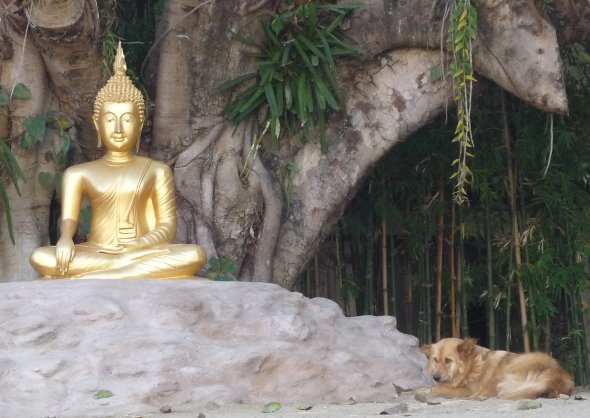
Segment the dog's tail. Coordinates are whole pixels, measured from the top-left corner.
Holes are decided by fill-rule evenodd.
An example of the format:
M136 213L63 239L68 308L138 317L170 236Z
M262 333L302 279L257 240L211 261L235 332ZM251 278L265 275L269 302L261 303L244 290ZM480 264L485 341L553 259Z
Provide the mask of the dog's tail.
M574 383L570 375L560 367L542 370L530 371L523 380L522 375L510 374L504 377L498 386L498 394L500 398L509 399L533 399L541 397L554 398L559 396L560 394L571 395L574 388Z

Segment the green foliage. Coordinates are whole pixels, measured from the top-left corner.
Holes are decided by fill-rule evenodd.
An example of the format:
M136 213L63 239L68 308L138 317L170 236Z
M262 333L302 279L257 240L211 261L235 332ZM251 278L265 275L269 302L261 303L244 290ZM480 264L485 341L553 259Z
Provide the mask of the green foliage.
M18 181L20 180L24 181L24 175L11 149L4 139L0 139L0 200L4 209L10 239L14 245L15 242L9 198L4 185L4 176L8 177L20 196L20 191L18 187Z
M248 52L256 59L256 71L230 80L219 86L218 91L241 89L234 100L225 109L227 118L234 124L238 124L246 118L259 113L262 108L268 110L265 126L274 141L278 140L283 127L297 132L300 127L313 128L319 125L322 144L327 111L340 109L343 103L337 78L335 61L338 57L355 56L360 54L359 49L345 41L342 25L347 15L358 8L360 4L337 5L324 3L319 0L312 0L301 4L291 3L287 9L260 22L264 35L264 42L253 51Z
M51 155L53 159L57 171L55 175L45 172L40 172L36 178L42 186L46 188L55 188L60 194L61 182L61 176L66 167L80 159L80 151L78 145L68 132L71 125L69 121L57 112L53 111L47 111L46 113L31 116L26 118L24 122L24 130L20 144L23 149L29 149L42 143L45 137L48 128L56 130L60 141L60 148L54 149Z
M472 174L467 162L468 158L473 157L471 150L474 146L472 134L471 119L471 110L472 84L475 80L472 63L472 42L476 39L477 29L477 12L471 0L456 0L451 13L451 19L449 27L449 44L453 57L449 70L452 77L458 119L453 142L459 143L459 157L452 162L456 170L452 177L456 181L453 193L454 199L459 205L467 201L466 185L470 183Z
M236 279L235 275L237 270L236 265L231 259L213 257L208 261L209 267L205 275L205 277L211 280L218 281L235 281Z
M4 209L10 239L13 244L15 243L13 228L11 211L9 199L4 184L4 178L8 177L20 196L20 191L18 185L19 180L24 181L25 177L10 147L7 142L8 138L0 138L0 200ZM12 90L12 98L22 100L26 100L31 98L30 90L23 83L17 83ZM9 106L11 99L11 95L5 87L0 87L0 106Z

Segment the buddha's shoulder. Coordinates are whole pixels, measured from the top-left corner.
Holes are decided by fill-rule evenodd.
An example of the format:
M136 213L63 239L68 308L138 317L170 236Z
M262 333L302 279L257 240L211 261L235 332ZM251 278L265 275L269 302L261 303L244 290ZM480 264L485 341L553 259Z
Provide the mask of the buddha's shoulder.
M156 160L146 157L140 156L135 157L137 158L138 163L143 164L149 164L151 170L154 170L166 172L171 171L170 167L165 163L160 161Z
M97 168L99 164L97 164L97 161L90 161L88 162L80 163L69 167L64 171L64 175L68 174L71 175L79 175L93 170Z

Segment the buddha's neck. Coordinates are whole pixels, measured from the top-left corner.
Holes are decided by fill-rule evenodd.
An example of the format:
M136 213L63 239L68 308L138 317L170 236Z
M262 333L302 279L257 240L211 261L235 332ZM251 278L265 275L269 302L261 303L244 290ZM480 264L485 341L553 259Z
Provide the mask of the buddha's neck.
M136 156L131 152L123 152L109 151L101 158L107 163L113 165L124 165L131 162Z

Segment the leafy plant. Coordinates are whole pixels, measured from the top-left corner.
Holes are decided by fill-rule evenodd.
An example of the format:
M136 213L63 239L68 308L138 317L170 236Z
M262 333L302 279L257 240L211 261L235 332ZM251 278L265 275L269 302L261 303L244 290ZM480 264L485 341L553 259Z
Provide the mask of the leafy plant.
M48 188L55 187L58 193L60 193L61 179L62 174L65 169L71 162L79 159L80 152L76 142L70 135L69 130L71 123L65 118L55 111L47 111L46 113L30 116L25 119L24 124L25 129L21 138L21 147L25 149L30 149L43 141L48 127L57 129L61 147L53 152L52 156L57 170L55 175L45 172L39 172L37 179L42 186Z
M223 91L243 88L225 110L228 119L234 124L238 124L246 118L258 113L263 107L267 112L266 120L263 124L270 132L271 137L275 142L279 138L282 127L292 130L301 127L312 129L318 124L320 129L320 142L323 144L326 115L329 109L337 110L342 107L342 98L337 77L335 60L339 57L360 55L360 50L346 41L342 27L347 15L360 7L360 3L343 5L325 4L319 0L312 0L301 4L291 3L286 10L260 22L264 35L264 43L256 46L256 51L250 53L256 60L256 71L232 79L219 86L218 91ZM253 143L253 150L258 147L261 135ZM242 40L246 43L252 45L248 40Z
M205 275L205 277L211 280L218 281L236 281L235 274L237 269L235 263L231 260L224 258L220 258L214 257L209 260L209 267Z
M19 180L25 181L24 175L10 147L7 142L7 138L0 138L0 198L4 207L9 236L13 245L15 242L10 205L9 199L4 184L4 178L8 177L20 196L20 191L18 185ZM0 86L0 106L5 107L9 105L12 98L23 100L27 100L31 98L31 93L27 86L21 83L17 83L13 88L11 92Z
M453 57L449 70L453 81L453 87L457 109L458 120L453 141L459 143L459 157L452 162L457 171L450 177L456 179L453 194L454 200L459 204L465 203L467 199L465 186L471 182L472 172L468 166L467 159L473 156L469 150L474 146L471 126L472 84L475 80L472 62L472 42L476 39L477 27L477 12L471 0L456 0L451 15L449 42Z

